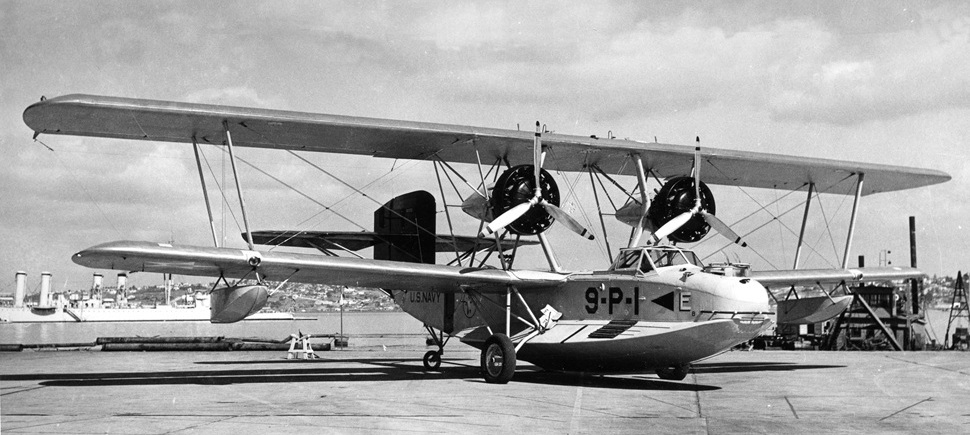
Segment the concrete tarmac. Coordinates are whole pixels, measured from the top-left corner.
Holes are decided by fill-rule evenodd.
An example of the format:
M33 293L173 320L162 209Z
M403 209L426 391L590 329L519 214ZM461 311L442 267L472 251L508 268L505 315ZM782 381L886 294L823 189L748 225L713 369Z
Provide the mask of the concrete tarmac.
M322 352L317 360L285 360L285 352L143 352L37 351L0 354L0 430L4 434L38 433L89 434L115 433L138 434L359 433L653 433L701 434L970 433L970 352L874 352L734 351L698 364L683 382L663 381L652 374L593 376L545 372L522 363L510 385L487 385L478 374L479 351L459 344L448 345L441 372L423 372L421 358L426 348L419 346L374 347Z

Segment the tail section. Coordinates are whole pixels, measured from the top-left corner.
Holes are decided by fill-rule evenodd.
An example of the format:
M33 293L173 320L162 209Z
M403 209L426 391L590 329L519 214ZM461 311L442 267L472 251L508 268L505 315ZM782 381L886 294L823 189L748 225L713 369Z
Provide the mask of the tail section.
M433 195L425 191L414 191L392 199L374 212L374 228L378 241L374 248L374 259L433 264L435 264L436 204Z
M436 248L436 203L433 195L425 191L415 191L393 198L374 212L374 229L378 241L374 248L374 259L434 264ZM429 289L425 292L413 292L392 291L391 293L397 303L408 313L430 326L448 333L455 331L455 315L456 295L452 293L442 293Z

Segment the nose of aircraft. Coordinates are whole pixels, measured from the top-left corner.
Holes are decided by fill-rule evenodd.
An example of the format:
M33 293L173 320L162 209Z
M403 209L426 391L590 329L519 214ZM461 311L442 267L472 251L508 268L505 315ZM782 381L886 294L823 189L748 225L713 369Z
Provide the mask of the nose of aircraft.
M770 310L768 295L767 291L764 286L752 279L748 278L741 278L723 277L717 285L714 293L716 297L715 304L717 305L716 310L723 311L752 312L765 312Z

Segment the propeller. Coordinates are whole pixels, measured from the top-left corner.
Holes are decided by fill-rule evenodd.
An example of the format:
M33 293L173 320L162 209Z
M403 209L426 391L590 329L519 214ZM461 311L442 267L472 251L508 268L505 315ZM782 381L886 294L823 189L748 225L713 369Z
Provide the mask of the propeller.
M590 240L594 240L594 235L562 209L544 199L542 195L541 178L542 166L546 155L541 143L541 131L540 124L537 120L533 151L534 185L534 196L530 199L511 208L497 217L482 229L481 237L486 237L504 228L524 215L535 206L539 205L550 215L561 222L570 230Z
M655 243L675 232L688 222L692 218L696 215L702 217L707 224L720 234L729 239L734 243L746 247L748 246L735 231L714 215L702 209L702 199L700 191L700 170L701 166L700 147L695 147L693 171L695 194L695 206L690 210L674 217L659 228L653 233L652 238ZM701 140L697 137L698 145Z

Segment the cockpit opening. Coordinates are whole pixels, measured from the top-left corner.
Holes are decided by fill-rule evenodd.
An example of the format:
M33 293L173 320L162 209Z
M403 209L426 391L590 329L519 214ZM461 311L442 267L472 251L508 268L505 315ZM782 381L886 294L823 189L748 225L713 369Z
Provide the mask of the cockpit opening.
M610 270L615 271L638 271L642 273L647 273L658 268L688 264L704 268L700 259L692 251L666 246L656 246L625 249L621 250Z

